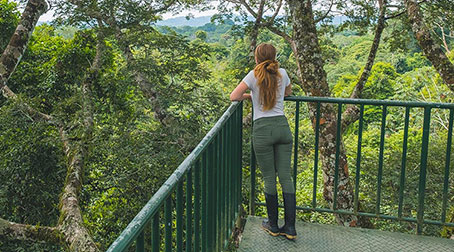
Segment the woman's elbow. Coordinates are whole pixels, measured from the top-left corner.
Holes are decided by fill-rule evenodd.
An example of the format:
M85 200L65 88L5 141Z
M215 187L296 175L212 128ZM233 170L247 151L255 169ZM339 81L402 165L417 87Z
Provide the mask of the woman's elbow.
M231 102L235 101L239 101L241 97L237 97L239 96L237 95L233 92L230 94L230 101L233 101Z

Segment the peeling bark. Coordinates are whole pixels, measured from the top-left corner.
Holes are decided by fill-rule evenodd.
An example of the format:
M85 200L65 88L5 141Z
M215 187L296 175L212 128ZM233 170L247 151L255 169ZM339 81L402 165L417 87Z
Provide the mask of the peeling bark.
M324 63L322 58L322 54L318 42L316 27L312 10L311 0L291 0L288 1L293 23L293 39L297 54L295 55L298 67L298 76L302 84L302 88L308 96L331 96L326 77L326 73L323 68ZM336 138L337 123L336 110L332 104L325 103L321 105L321 116L323 123L320 124L320 132L319 147L321 156L324 184L324 190L323 194L325 199L333 209L334 195L334 188L335 184L334 179L335 170ZM344 210L354 211L354 198L353 189L349 179L347 160L342 139L340 139L338 190L336 208ZM342 225L350 226L363 225L356 216L344 215L336 215L337 222ZM315 122L316 112L316 103L308 103L311 120Z
M361 97L362 90L370 75L371 71L380 42L382 33L385 27L385 16L387 0L378 0L380 12L376 27L375 32L373 43L371 47L367 61L362 73L350 97L353 99ZM359 109L357 105L348 105L346 109L342 115L342 132L350 125L359 119Z
M428 28L425 24L417 1L413 0L404 0L407 10L407 14L412 25L412 29L418 42L422 49L425 55L431 62L440 75L443 80L451 90L454 90L454 64L450 62L446 55L438 44L433 39Z
M0 59L0 88L4 96L8 98L16 98L15 94L6 86L7 82L17 66L26 49L29 39L40 16L47 11L48 5L44 0L29 0L25 8L18 25Z
M45 242L55 244L61 244L61 235L62 235L56 227L40 226L29 225L10 222L1 218L0 219L0 238L4 239L13 240L20 240L38 242Z

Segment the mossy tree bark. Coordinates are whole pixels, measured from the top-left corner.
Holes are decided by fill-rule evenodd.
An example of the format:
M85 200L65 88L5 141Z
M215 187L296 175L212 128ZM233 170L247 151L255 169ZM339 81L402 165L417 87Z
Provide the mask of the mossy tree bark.
M301 80L303 90L309 96L331 96L328 84L326 78L326 73L323 68L324 64L320 47L318 43L317 31L312 9L312 4L310 0L289 0L288 2L292 18L293 28L293 40L295 45L299 79ZM342 139L337 139L337 108L331 104L323 103L320 108L321 115L320 120L320 132L319 147L321 156L324 184L324 198L332 208L334 205L334 196L336 161L336 141L340 140L340 147L338 165L338 179L336 208L353 212L354 208L354 197L353 188L350 182L348 166L344 146ZM357 217L352 215L336 215L336 219L339 224L347 226L353 226L362 225ZM316 114L316 103L308 103L310 116L313 122L315 122Z
M449 88L454 91L454 65L448 58L439 45L433 39L428 28L425 24L423 18L418 2L414 0L404 0L405 6L406 4L407 14L411 23L412 29L419 44L425 55L433 65Z

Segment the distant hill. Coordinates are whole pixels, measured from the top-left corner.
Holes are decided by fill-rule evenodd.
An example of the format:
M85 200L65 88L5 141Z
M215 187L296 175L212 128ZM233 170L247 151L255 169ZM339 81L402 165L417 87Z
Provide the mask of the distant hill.
M180 27L184 26L199 27L211 22L211 16L200 16L202 17L198 17L190 18L189 20L184 17L177 17L159 21L155 24L158 26ZM334 25L338 25L347 20L348 18L344 16L337 16L333 18L333 23ZM253 20L252 16L250 20Z
M159 21L155 25L162 26L179 27L184 26L199 27L211 22L211 16L202 16L200 17L190 18L189 20L184 17L177 17Z

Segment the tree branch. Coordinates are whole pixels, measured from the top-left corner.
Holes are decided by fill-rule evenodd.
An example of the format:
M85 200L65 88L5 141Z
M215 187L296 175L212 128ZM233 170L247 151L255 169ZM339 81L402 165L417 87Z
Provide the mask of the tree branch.
M352 99L358 98L360 97L365 84L369 78L372 67L377 53L381 38L382 33L384 29L385 25L386 0L378 0L380 12L376 27L374 39L369 54L368 59L361 75L350 97ZM342 130L344 130L352 123L359 119L359 108L355 105L348 105L342 116Z
M279 0L278 5L275 11L271 17L268 22L272 24L273 24L275 19L279 12L281 7L282 7L282 0Z
M150 11L149 9L150 14L155 15L163 11L165 11L171 7L172 5L176 3L176 0L171 0L173 1L170 1L166 3L164 3L164 4L161 8L155 9L153 10L151 6L150 7Z
M3 94L7 98L16 98L15 94L7 87L7 83L11 75L15 70L23 55L35 26L39 18L47 9L47 3L43 0L29 0L25 8L18 25L7 46L0 58L0 88Z
M440 75L443 80L448 86L452 90L454 90L454 64L450 62L446 55L438 44L436 44L423 20L418 4L415 0L405 0L407 11L408 16L412 25L412 29L418 42L422 49L425 55L431 62Z
M334 4L334 0L331 0L331 3L329 8L327 12L322 16L315 20L315 23L319 23L321 21L326 18L331 11Z
M13 240L20 240L38 242L43 242L55 244L60 244L61 242L60 238L61 234L59 230L55 227L21 224L8 221L0 218L0 238L4 239Z

